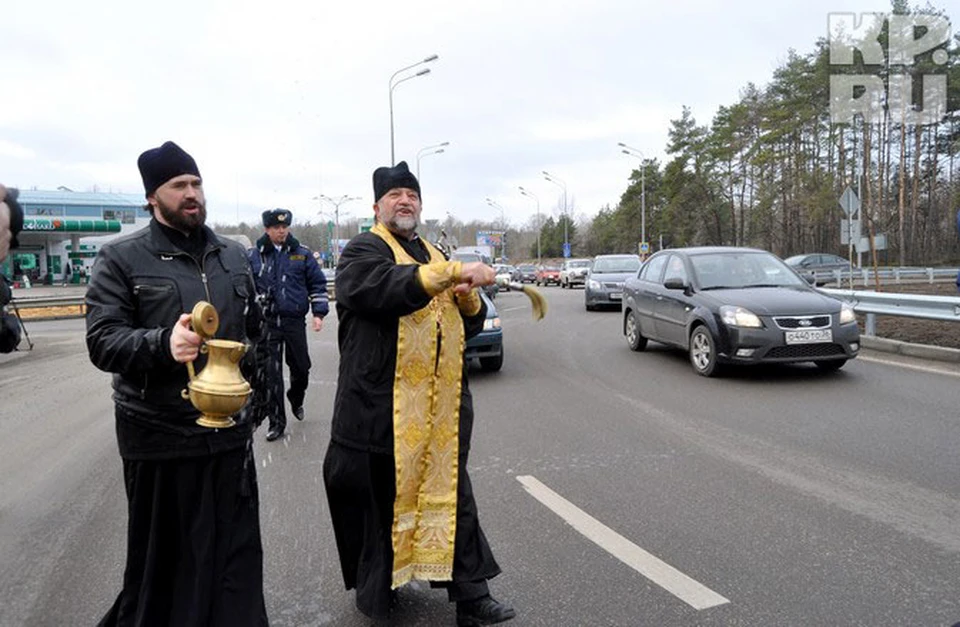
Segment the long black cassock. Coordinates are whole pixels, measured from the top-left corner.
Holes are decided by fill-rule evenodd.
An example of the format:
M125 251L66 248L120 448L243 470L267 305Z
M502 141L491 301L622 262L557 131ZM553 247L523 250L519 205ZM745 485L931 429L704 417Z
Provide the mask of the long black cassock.
M113 374L117 442L122 461L128 506L127 553L122 588L100 625L107 627L153 626L214 627L263 626L268 624L263 593L263 560L259 516L259 496L251 441L254 425L238 416L238 424L230 429L210 429L194 423L200 413L180 394L189 382L187 369L169 354L169 333L181 314L202 300L212 302L219 314L218 338L240 341L259 336L259 315L252 276L242 247L203 228L200 237L189 238L154 220L145 229L105 245L98 255L87 294L87 342L93 364ZM196 373L206 367L203 355L196 361Z
M417 278L417 265L398 265L388 244L374 233L362 233L345 247L336 272L336 293L339 328L340 366L332 429L332 439L324 461L324 480L346 589L356 589L356 607L372 618L386 618L389 612L393 556L392 539L393 507L396 494L393 448L393 401L399 319L427 306L431 299ZM450 601L469 600L487 594L486 580L501 573L479 524L477 508L466 467L474 416L465 363L463 367L459 423L459 447L456 528L454 547L453 582L435 584L447 588ZM416 260L425 264L430 257L421 240L399 240L400 245ZM487 308L483 306L475 316L462 316L467 339L482 330Z

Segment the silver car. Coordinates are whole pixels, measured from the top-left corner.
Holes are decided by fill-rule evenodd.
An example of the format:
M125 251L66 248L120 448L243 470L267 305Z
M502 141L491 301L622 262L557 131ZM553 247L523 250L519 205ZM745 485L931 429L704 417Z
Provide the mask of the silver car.
M622 301L624 284L627 278L636 276L642 262L638 255L626 254L598 255L595 259L586 279L584 294L585 307L589 312L601 307L621 307Z

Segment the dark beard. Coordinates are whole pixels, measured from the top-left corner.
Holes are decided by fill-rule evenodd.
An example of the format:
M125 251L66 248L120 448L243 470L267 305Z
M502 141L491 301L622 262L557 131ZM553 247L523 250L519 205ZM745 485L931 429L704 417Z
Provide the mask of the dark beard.
M200 229L205 223L206 215L205 204L194 201L185 201L181 203L177 209L172 209L157 198L157 209L163 218L170 227L185 233L192 233ZM199 211L196 215L188 214L184 212L187 208L199 207Z

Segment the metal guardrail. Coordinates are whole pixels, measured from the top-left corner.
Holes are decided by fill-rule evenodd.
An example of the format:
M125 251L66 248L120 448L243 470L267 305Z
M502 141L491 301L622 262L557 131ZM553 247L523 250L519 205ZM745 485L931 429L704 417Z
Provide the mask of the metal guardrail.
M63 306L61 307L80 306L85 304L84 296L80 295L71 295L69 296L63 296L15 297L10 301L20 309L28 309L52 307Z
M905 282L924 282L933 283L939 281L951 281L955 280L960 269L956 268L904 267L890 267L886 268L878 268L876 274L884 284L899 284ZM813 274L818 284L823 283L834 283L841 285L859 284L865 287L874 283L874 269L869 267L850 271L841 270L804 272L800 269L796 269L802 274Z
M880 292L861 290L851 290L819 288L821 292L853 304L855 311L866 315L864 335L872 336L876 335L876 315L901 316L932 320L960 322L960 297Z

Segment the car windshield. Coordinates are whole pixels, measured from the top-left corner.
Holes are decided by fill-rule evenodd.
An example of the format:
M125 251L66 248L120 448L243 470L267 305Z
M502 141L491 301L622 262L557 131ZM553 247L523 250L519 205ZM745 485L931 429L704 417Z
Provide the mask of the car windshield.
M568 268L586 268L590 267L591 263L589 260L585 260L581 261L572 261L567 264Z
M593 264L592 272L596 273L623 273L636 272L640 266L640 259L635 257L624 257L620 258L598 258Z
M787 258L783 261L789 265L797 265L801 263L806 257L806 255L796 255Z
M772 254L760 252L723 252L695 255L691 256L690 260L700 288L704 290L715 289L731 289L751 287L782 287L805 286L806 282L800 278L783 262Z

